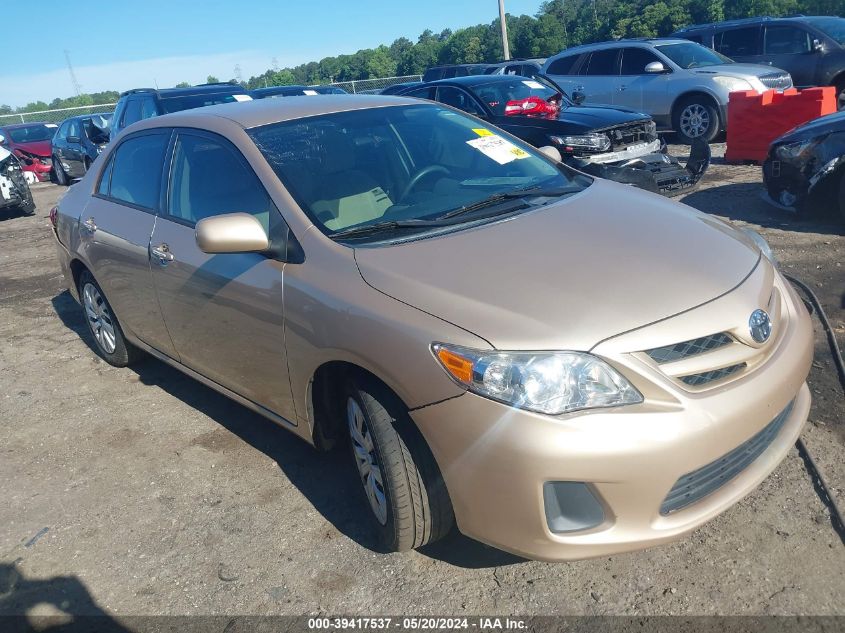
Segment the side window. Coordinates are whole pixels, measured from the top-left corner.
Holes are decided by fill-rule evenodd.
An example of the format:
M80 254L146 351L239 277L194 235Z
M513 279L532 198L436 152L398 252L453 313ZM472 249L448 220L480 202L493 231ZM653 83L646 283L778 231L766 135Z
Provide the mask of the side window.
M70 126L70 122L66 120L61 126L55 136L55 140L62 140L66 138L68 134L68 131Z
M78 140L80 137L80 126L78 120L74 120L70 122L70 124L67 133L67 137L74 137Z
M716 35L714 39L715 46L717 51L729 57L755 55L759 54L759 36L760 28L757 26L727 30Z
M157 133L133 137L126 140L115 150L111 172L110 197L128 203L150 209L157 209L159 201L162 169L166 151L170 136L168 133Z
M101 175L99 184L97 189L97 193L104 196L109 196L111 177L114 161L114 155L113 153L108 162Z
M571 56L562 57L551 62L547 72L552 75L569 75L580 55L569 55Z
M126 108L124 112L123 119L121 123L121 128L126 127L140 120L141 120L141 104L139 99L135 98L130 98L127 102Z
M800 54L809 52L811 49L811 44L809 34L802 29L791 26L767 26L765 30L765 39L764 52L771 55L782 54Z
M702 36L698 35L684 35L683 38L696 43L701 44L702 44ZM623 70L623 74L625 74L624 72ZM623 63L624 65L624 60Z
M172 217L192 224L206 217L235 212L247 212L260 220L266 231L270 234L270 215L272 204L256 175L234 151L220 142L204 137L185 134L179 136L174 152L167 212Z
M626 48L622 50L621 75L642 75L646 74L645 69L646 65L653 62L660 62L660 59L650 51L642 48Z
M594 76L599 75L618 75L618 69L617 62L619 49L608 49L593 52L581 73L582 74Z
M521 75L522 73L521 65L510 65L505 68L504 74L509 75Z
M462 90L452 87L445 86L437 88L437 94L436 101L446 104L474 115L479 116L483 114L470 95Z
M418 98L427 99L431 99L431 88L426 86L427 87L421 87L405 93L401 96L415 97Z
M158 113L155 102L152 97L145 97L140 100L140 118L141 120L153 117L158 115Z

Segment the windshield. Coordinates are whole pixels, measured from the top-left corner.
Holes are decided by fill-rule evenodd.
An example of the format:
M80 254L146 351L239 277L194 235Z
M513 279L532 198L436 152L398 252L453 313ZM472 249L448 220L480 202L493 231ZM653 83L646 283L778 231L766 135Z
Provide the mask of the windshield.
M818 18L807 18L806 21L813 26L817 28L839 44L845 46L845 19L837 17L820 17Z
M581 190L591 182L589 178L566 169L561 170L529 146L519 141L507 139L478 121L434 104L373 108L336 113L267 125L247 131L268 162L309 217L324 233L329 234L377 223L430 220L479 203L499 194L536 187Z
M212 105L241 101L251 100L251 97L242 93L235 94L217 93L211 94L201 94L173 97L161 98L161 106L165 113L170 113Z
M523 103L533 96L545 102L559 101L561 97L560 93L536 80L523 78L515 78L510 81L497 81L486 84L477 85L473 87L475 94L498 116L512 113L506 109L508 104Z
M96 144L103 144L108 142L110 130L109 130L112 114L102 114L95 117L82 119L82 127L87 138L92 142Z
M692 69L724 64L728 64L735 63L731 59L713 50L692 42L679 43L660 45L656 47L659 51L680 67L684 69Z
M14 143L24 143L51 140L56 130L56 125L49 126L45 124L35 124L24 127L12 128L7 130L9 136Z

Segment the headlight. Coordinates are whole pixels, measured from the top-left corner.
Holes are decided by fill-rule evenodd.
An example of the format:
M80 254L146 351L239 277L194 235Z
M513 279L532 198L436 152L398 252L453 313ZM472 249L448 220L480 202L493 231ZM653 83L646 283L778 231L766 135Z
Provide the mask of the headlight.
M724 76L716 76L712 78L717 84L725 88L730 92L739 91L747 91L754 90L750 82L739 78Z
M742 228L742 231L752 239L759 248L764 256L776 265L778 264L777 259L766 240L757 232L749 228Z
M550 140L559 145L582 149L588 149L602 151L609 149L611 146L610 138L604 134L588 134L586 135L550 136Z
M806 152L814 147L819 143L821 139L817 138L794 142L778 146L775 150L775 154L782 160L793 160L800 157Z
M476 394L517 407L545 414L555 415L582 409L617 406L642 402L644 398L628 381L604 361L590 354L575 352L514 352L482 351L436 343L432 347L435 355L449 374L458 382Z

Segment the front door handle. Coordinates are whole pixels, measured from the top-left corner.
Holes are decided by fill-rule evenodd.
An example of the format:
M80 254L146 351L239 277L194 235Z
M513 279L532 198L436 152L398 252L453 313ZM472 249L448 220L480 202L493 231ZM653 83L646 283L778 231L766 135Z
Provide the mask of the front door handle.
M618 89L620 91L625 91L627 87L626 85L620 85Z
M157 259L160 265L165 266L174 259L174 257L166 243L163 243L155 247L151 247L150 252L153 258Z
M93 217L88 217L82 224L83 229L89 234L93 234L97 230L97 226Z

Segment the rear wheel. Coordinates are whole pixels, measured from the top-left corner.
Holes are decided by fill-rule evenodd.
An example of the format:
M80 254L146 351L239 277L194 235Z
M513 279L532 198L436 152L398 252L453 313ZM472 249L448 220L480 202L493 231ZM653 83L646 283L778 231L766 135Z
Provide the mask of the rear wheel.
M720 131L721 125L718 109L707 98L693 95L685 98L677 104L673 117L673 126L681 142L689 144L695 139L700 139L710 143Z
M88 328L94 339L96 349L100 356L110 364L119 367L124 367L134 362L142 354L139 350L126 341L118 321L102 290L87 269L80 274L78 290Z
M408 415L407 410L398 398L378 381L365 375L351 381L347 387L346 413L352 453L370 512L382 548L387 551L403 551L417 548L434 541L448 533L454 522L452 507L443 479L429 448Z
M60 161L54 156L52 159L52 167L54 176L57 183L62 186L67 186L69 181L68 177L61 165Z

